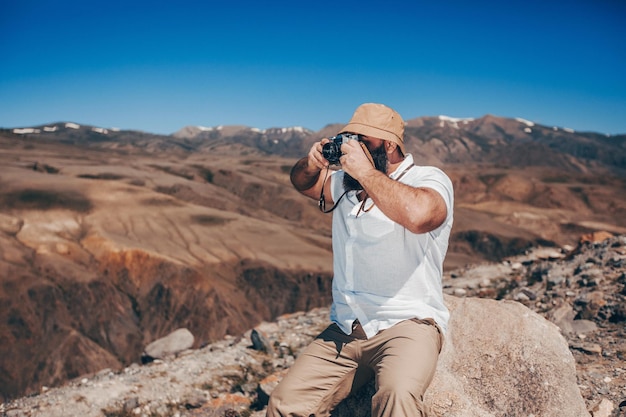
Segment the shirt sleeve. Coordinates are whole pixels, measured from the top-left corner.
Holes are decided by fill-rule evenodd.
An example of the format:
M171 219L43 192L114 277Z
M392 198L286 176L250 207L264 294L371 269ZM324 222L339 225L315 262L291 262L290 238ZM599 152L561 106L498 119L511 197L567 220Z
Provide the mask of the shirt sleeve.
M450 179L441 169L434 167L415 167L413 170L412 175L407 175L405 180L401 181L409 185L416 187L422 187L434 189L436 191L441 195L445 202L447 209L448 217L452 216L454 201L453 185Z

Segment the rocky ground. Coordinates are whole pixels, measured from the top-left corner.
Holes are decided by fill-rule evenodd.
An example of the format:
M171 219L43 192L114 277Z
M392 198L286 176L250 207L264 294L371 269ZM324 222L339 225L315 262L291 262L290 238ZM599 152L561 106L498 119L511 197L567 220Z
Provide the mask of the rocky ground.
M576 362L579 388L590 409L598 409L594 415L609 415L615 417L626 415L626 236L614 237L601 241L593 241L597 236L575 248L545 248L532 251L526 255L510 259L503 263L482 265L452 272L446 283L445 292L461 296L513 299L522 303L559 326L569 345ZM609 414L600 414L600 409L613 409Z
M322 308L283 316L273 323L264 323L242 335L229 337L198 349L186 350L173 357L153 361L144 365L134 364L122 370L105 369L94 375L86 375L58 388L44 388L41 393L0 405L0 415L9 417L36 416L56 417L65 416L101 416L112 417L135 416L164 417L184 416L221 417L261 417L268 394L298 353L327 324L328 308ZM603 240L596 236L574 248L540 248L503 262L470 266L447 273L444 281L445 293L461 297L475 297L517 300L559 326L576 361L579 388L593 417L620 417L626 414L626 236L609 237Z

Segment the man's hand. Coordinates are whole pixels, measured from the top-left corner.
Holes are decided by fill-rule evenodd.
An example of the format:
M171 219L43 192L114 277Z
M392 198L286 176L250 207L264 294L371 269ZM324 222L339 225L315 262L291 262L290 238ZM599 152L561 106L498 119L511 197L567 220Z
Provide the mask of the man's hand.
M291 182L298 191L311 198L319 199L324 186L328 187L327 194L330 195L330 185L324 183L324 178L320 175L321 171L328 168L329 164L327 160L323 157L322 150L323 145L329 142L329 138L325 138L320 141L312 145L307 156L299 160L292 169L290 175Z
M343 154L340 159L341 166L343 170L358 181L361 177L375 169L371 156L365 153L365 149L361 147L365 145L355 140L351 140L341 145L341 150Z
M308 166L311 170L316 169L320 171L328 167L329 163L323 156L322 152L322 148L324 144L331 141L327 138L323 138L320 142L316 142L310 149L308 155Z

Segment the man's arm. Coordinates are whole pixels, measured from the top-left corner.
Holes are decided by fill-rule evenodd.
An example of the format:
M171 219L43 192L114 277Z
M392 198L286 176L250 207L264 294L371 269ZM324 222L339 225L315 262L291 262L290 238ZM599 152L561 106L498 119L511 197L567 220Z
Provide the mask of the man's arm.
M447 214L447 208L443 198L435 189L423 187L416 188L394 180L377 170L371 170L358 179L358 180L380 210L389 218L414 233L427 233L436 229L445 221Z
M437 228L445 221L447 214L446 204L442 196L434 189L423 187L413 187L392 179L385 174L375 169L361 150L358 144L349 143L342 145L342 151L345 151L341 159L342 169L356 179L360 183L379 209L389 218L414 233L427 233Z

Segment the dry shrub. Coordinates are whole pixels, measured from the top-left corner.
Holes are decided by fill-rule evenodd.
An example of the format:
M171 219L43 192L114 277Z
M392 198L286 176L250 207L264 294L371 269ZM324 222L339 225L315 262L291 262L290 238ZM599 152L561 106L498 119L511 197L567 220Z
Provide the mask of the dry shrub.
M13 190L0 195L0 208L5 209L32 210L66 209L82 213L89 212L93 207L91 201L85 196L79 192L71 190L64 190L60 191L29 188L20 190Z

